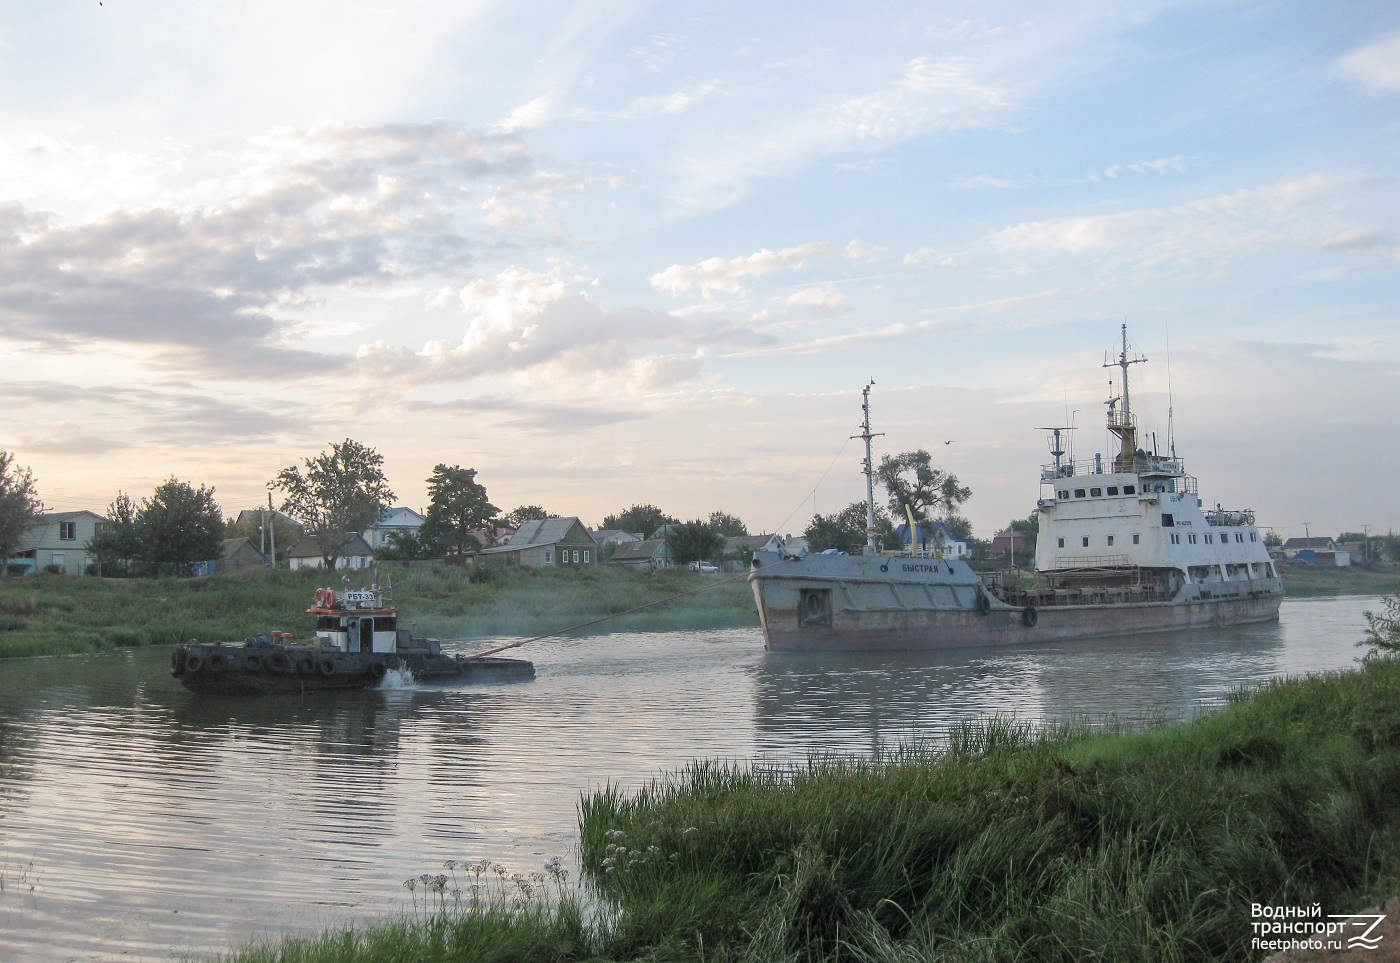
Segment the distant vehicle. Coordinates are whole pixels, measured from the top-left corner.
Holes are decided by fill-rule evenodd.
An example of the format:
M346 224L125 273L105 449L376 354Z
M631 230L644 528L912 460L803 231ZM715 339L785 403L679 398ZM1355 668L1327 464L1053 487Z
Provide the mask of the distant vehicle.
M689 563L689 570L693 572L697 572L709 574L717 573L719 570L717 566L709 562L703 561Z

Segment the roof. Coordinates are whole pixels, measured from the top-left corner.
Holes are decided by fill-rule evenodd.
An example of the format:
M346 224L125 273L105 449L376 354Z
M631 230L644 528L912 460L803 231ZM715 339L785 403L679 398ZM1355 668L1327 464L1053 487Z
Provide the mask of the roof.
M76 511L45 513L38 516L35 520L40 523L47 523L69 521L84 515L91 516L98 521L107 521L106 516L89 510L76 510Z
M651 539L640 541L620 543L611 559L612 562L639 561L646 561L658 555L658 549L663 557L668 553L667 543L662 539Z
M391 520L399 520L406 521L420 525L427 520L425 516L410 508L399 506L386 509L371 526L382 525Z
M1332 538L1324 536L1317 537L1301 537L1289 538L1284 542L1282 547L1286 549L1296 549L1300 550L1309 549L1329 549L1335 544Z
M323 555L318 537L308 535L299 540L289 553L289 558L321 558ZM364 556L374 555L373 551L359 534L350 534L343 546L338 550L337 557Z
M561 517L525 522L509 540L508 547L515 549L537 545L550 545L558 543L566 539L576 525L591 541L592 537L587 534L587 530L577 517Z
M762 534L758 535L732 536L725 537L724 552L732 552L742 549L758 550L763 548L776 537L771 534Z
M221 542L221 557L226 559L236 554L245 547L261 558L261 554L248 538L247 537L237 538L226 539Z

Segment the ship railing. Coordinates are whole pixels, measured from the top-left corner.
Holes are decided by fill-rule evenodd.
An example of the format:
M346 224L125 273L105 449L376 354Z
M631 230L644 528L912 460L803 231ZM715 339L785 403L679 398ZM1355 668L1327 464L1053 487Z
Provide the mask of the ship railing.
M1129 556L1123 554L1113 555L1081 556L1058 556L1052 559L1049 569L1059 573L1065 570L1090 569L1115 569L1120 570L1130 566Z
M1041 481L1048 483L1082 476L1113 473L1141 475L1144 479L1155 477L1174 477L1191 478L1185 474L1183 459L1140 454L1126 460L1113 456L1104 455L1095 459L1063 461L1057 466L1052 463L1041 465Z

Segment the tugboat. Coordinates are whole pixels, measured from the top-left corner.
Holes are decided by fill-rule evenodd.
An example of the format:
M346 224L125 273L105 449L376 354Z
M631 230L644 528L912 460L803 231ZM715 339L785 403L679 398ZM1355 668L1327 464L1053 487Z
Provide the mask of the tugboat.
M306 613L316 616L315 638L297 642L290 633L276 632L249 637L237 644L193 642L176 646L171 658L171 673L189 690L203 694L267 694L362 688L378 685L391 671L408 670L416 682L457 681L521 681L535 678L531 661L500 657L443 654L439 640L414 636L410 630L397 628L398 614L379 585L368 589L338 592L329 588L318 588Z
M881 552L875 541L869 386L864 391L862 438L866 446L867 542L861 554L823 553L796 557L757 551L750 577L767 649L788 651L911 650L1026 643L1276 620L1285 590L1250 510L1203 509L1196 482L1172 449L1165 454L1142 449L1128 394L1128 367L1147 359L1129 357L1125 325L1121 353L1104 365L1121 369L1121 394L1108 402L1107 431L1116 438L1118 453L1082 464L1064 456L1063 428L1049 429L1051 463L1042 467L1035 580L1029 585L975 572L965 561L931 552Z

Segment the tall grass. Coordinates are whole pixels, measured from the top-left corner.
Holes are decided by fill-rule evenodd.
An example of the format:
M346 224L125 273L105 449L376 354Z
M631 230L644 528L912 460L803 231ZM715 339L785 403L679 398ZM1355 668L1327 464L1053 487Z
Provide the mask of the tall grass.
M580 897L560 889L553 900L451 907L386 926L270 945L235 955L238 963L363 960L760 961L887 963L929 962L1251 960L1251 904L1324 907L1323 912L1350 912L1400 887L1400 661L1373 658L1358 671L1270 683L1190 722L1146 728L1033 727L998 717L957 728L944 743L909 744L873 759L823 756L780 767L704 761L629 794L609 787L580 802L581 852L601 912L584 914Z
M194 579L127 580L48 574L0 579L0 657L52 654L190 641L239 640L249 635L276 630L310 634L314 619L305 613L317 585L341 586L342 575L349 574L354 588L373 578L367 570L329 574L318 570L276 571L258 569L228 576ZM415 570L384 566L380 578L391 585L403 626L413 625L419 633L448 638L507 635L537 635L620 612L709 584L715 588L600 625L595 631L683 629L756 625L753 602L743 579L717 586L718 578L685 572L641 573L604 568L573 570L434 568Z

